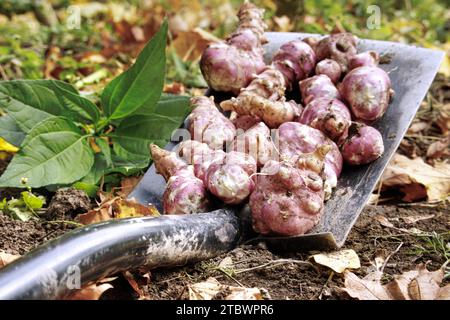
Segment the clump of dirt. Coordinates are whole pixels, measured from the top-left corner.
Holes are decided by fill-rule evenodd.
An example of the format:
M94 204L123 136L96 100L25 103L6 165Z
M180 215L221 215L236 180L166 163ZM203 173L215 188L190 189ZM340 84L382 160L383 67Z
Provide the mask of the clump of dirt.
M91 206L90 200L84 191L72 188L63 188L56 191L55 195L53 196L45 214L45 217L50 220L59 219L64 221L67 217L72 218L77 214L86 212L90 210Z
M22 221L14 220L8 216L0 213L0 250L4 251L10 254L17 254L22 255L41 244L61 235L75 227L64 223L54 223L37 220Z

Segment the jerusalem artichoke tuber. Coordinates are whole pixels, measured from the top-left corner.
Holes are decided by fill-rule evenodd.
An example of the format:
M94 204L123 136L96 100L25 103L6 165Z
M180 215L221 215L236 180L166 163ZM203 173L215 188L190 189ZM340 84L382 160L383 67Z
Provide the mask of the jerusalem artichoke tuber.
M353 56L357 54L357 42L358 38L350 33L336 33L321 39L318 43L315 49L318 61L328 58L335 60L341 67L341 71L345 74L348 70L348 65L350 60Z
M254 187L254 183L251 176L257 172L256 161L251 157L243 153L233 151L226 154L224 158L212 162L207 171L204 182L209 191L216 196L226 204L239 204L248 198Z
M263 20L263 16L264 10L257 8L252 3L245 2L240 8L238 15L239 20L239 24L237 29L226 42L213 44L208 47L203 54L200 63L201 71L209 86L216 91L230 92L237 95L241 89L247 86L252 79L253 75L260 73L265 66L263 59L263 50L262 45L267 42L264 36L264 31L267 27Z
M173 152L166 151L155 145L151 145L151 153L157 172L161 174L167 182L166 189L163 195L163 209L166 214L187 214L204 212L208 210L209 206L209 201L206 189L202 181L194 176L193 167L188 165Z
M223 149L225 145L233 140L236 134L236 130L232 122L221 113L216 107L212 99L205 97L193 97L191 100L191 104L195 107L187 119L187 123L192 139L205 143L213 149Z
M330 148L320 146L313 153L297 156L287 161L278 162L273 160L268 161L256 179L255 190L251 195L249 203L251 209L253 226L254 230L262 234L277 234L287 236L292 236L306 233L316 225L320 219L324 206L324 186L321 174L325 155Z
M384 146L382 136L378 130L370 126L354 122L349 129L349 136L345 141L341 149L342 151L342 155L346 163L353 165L360 165L372 162L381 156L384 151Z
M278 130L279 136L279 149L281 156L290 159L295 157L301 154L313 152L319 145L329 145L331 148L325 157L324 164L325 185L326 199L330 196L332 188L336 187L338 178L341 174L343 162L342 156L336 144L324 135L321 131L299 123L293 122L288 122L281 125Z
M329 77L325 75L321 74L306 79L299 82L299 84L302 100L305 105L309 104L312 101L317 98L340 99L340 95L338 89L334 85Z
M391 87L391 82L387 73L383 70L377 67L371 66L364 66L352 70L345 76L339 88L342 97L348 104L353 114L357 120L370 123L382 117L386 110L394 93Z
M270 129L262 122L260 122L236 137L230 146L230 150L242 152L251 156L256 160L259 167L264 165L268 161L275 155L275 147L273 142L272 142Z
M364 66L377 66L379 62L380 57L379 57L378 53L377 53L373 51L366 51L368 52L363 52L356 55L351 58L349 62L349 70Z
M347 107L340 101L335 99L321 98L317 98L307 105L299 119L298 122L308 125L323 132L326 136L338 144L346 137L348 129L351 123L351 114Z
M336 84L340 79L342 74L340 65L335 61L331 59L325 59L319 62L318 62L315 68L316 75L318 75L322 74L328 76L333 83L334 84Z

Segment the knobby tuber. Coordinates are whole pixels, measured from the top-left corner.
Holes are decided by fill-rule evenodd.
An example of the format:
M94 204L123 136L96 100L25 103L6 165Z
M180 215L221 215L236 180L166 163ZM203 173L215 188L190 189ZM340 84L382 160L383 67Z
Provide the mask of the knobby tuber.
M345 76L339 88L342 98L347 102L353 114L357 120L368 123L372 122L382 117L386 110L394 93L391 87L391 82L387 73L383 70L377 67L369 66L364 66L352 70Z
M258 75L254 79L246 88L242 89L238 97L222 102L221 105L222 109L235 111L240 115L250 115L259 117L271 128L275 128L284 122L292 121L299 116L301 109L294 101L285 101L284 95L287 87L290 91L298 81L307 77L313 72L316 60L315 53L309 45L300 40L294 40L281 46L277 53L275 54L271 65Z
M354 122L349 129L349 135L345 141L341 149L343 158L344 158L345 162L351 165L363 165L372 162L380 157L384 151L384 146L382 136L378 130L370 126Z
M285 101L284 95L285 89L285 81L282 73L277 70L273 67L269 66L251 82L249 86L243 89L238 97L224 101L220 104L223 110L234 111L240 115L247 115L259 117L271 128L277 128L282 122L291 121L300 114L300 108L295 101Z
M254 182L252 177L257 171L256 161L251 157L243 153L233 151L226 154L223 159L213 161L209 166L205 178L205 184L209 191L225 203L228 204L239 204L246 200L254 188Z
M346 137L348 128L351 124L351 114L345 104L338 100L325 98L317 98L308 104L300 117L298 122L305 124L321 131L329 138L338 144Z
M366 51L368 52L363 52L356 55L351 58L349 62L349 70L364 66L377 66L379 62L380 59L379 54L373 51Z
M319 145L330 145L330 151L326 154L324 162L325 188L326 196L327 200L331 194L331 189L337 186L337 180L341 173L343 162L342 156L337 145L320 131L305 125L295 122L288 122L281 125L278 132L279 136L279 149L281 156L289 159L294 158L300 154L309 153L313 152Z
M194 166L194 175L203 181L205 180L206 173L211 163L214 161L218 162L224 159L226 153L222 150L214 150L208 147L205 143L201 143L197 141L192 140L188 140L181 143L179 147L178 152L179 156L183 158L185 161Z
M249 115L240 115L236 112L232 111L230 115L230 119L233 123L236 129L247 130L253 126L257 124L262 121L260 117Z
M320 61L329 58L335 60L340 66L343 73L347 73L350 59L357 54L357 42L358 38L350 33L336 33L338 34L333 34L322 39L317 43L315 50L317 57L318 61Z
M306 79L299 82L299 84L302 100L305 106L312 101L317 98L340 99L340 95L338 90L328 76L321 74Z
M249 202L252 213L253 229L262 234L277 234L287 236L301 235L312 229L319 222L324 206L324 186L321 174L325 156L329 150L330 146L319 146L313 153L300 155L286 161L279 162L272 160L266 163L256 180L255 191L251 194Z
M155 165L156 171L162 175L167 182L166 189L163 195L163 209L166 214L185 214L198 213L208 211L209 205L209 201L206 189L202 180L198 179L194 174L193 167L188 165L173 152L166 151L155 145L151 145L150 150Z
M340 79L342 74L340 65L335 61L331 59L325 59L319 62L318 62L315 68L315 72L317 76L318 75L322 74L328 76L333 83L334 84L336 84Z
M266 162L273 158L276 152L275 145L271 138L271 133L269 128L262 122L261 122L253 126L241 134L237 135L235 139L231 145L229 149L235 151L242 152L251 156L256 160L259 167L263 166Z
M226 42L213 44L206 49L203 54L200 63L201 71L209 86L213 89L217 91L231 92L237 95L241 89L247 86L252 79L253 75L258 74L264 69L265 65L263 58L263 50L262 45L268 41L264 36L264 31L267 27L263 20L263 16L264 10L256 7L253 4L246 2L241 7L238 14L239 22L237 29Z
M313 73L316 62L316 56L313 49L305 42L300 40L293 40L281 46L279 50L275 54L272 60L272 64L276 69L282 73L285 79L286 86L290 91L297 82L308 77Z
M193 97L191 100L191 105L195 107L187 119L187 123L192 139L205 143L213 149L223 149L225 145L233 140L236 134L236 130L232 122L220 112L214 104L214 100L206 97Z

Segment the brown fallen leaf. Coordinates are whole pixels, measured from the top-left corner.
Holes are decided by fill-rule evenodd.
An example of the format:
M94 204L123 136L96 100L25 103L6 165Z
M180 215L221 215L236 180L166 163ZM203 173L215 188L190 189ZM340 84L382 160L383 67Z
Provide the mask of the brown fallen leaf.
M135 292L139 295L139 299L143 299L144 297L144 293L140 288L134 276L131 272L127 271L126 271L122 273L124 277L129 284Z
M426 157L431 159L442 158L443 156L447 156L450 155L450 151L449 146L450 148L450 136L441 139L429 145L428 149L427 150Z
M382 176L381 181L384 189L394 188L400 190L404 195L403 200L410 202L425 198L429 201L441 201L446 199L450 194L450 163L436 163L434 167L427 164L420 158L411 159L399 154L395 154L389 165Z
M175 94L177 95L184 94L186 90L185 86L181 83L175 82L174 83L166 84L163 89L163 92L166 93Z
M85 225L100 222L105 221L116 218L125 218L134 217L151 216L155 217L160 215L159 211L153 205L145 206L134 201L121 199L120 197L116 197L103 203L97 208L89 211L86 213L78 215L75 220Z
M12 262L17 259L21 257L22 256L18 255L9 254L3 251L0 251L0 268L1 268Z
M126 177L121 180L121 185L120 189L116 192L118 196L122 197L124 199L128 196L135 187L140 181L142 178L142 176L134 177L136 176L129 176L131 177Z
M71 294L64 299L66 300L98 300L103 293L107 290L114 287L111 284L107 283L104 283L100 284L95 284L87 286Z
M220 284L215 278L208 278L206 281L194 284L188 286L189 296L189 300L210 300L214 299L229 300L263 300L263 292L264 290L256 288L249 288L237 287L225 285Z
M409 134L413 134L418 133L426 129L429 125L428 123L423 121L419 121L412 124L408 129L407 133Z
M406 216L401 218L405 223L409 224L413 224L419 221L431 219L435 217L435 215L433 214L430 214L426 215L418 215Z
M378 271L372 273L362 279L347 270L344 274L344 284L345 288L343 290L353 298L361 300L450 300L450 285L443 287L440 286L444 277L444 268L431 272L427 270L425 264L420 264L414 270L403 273L404 274L394 276L395 279L383 286L380 281L382 273Z
M177 37L172 44L175 50L179 57L185 61L197 61L201 56L203 52L210 43L221 41L216 37L205 30L198 28L196 28L190 31L185 31L179 32Z
M396 226L386 217L382 215L376 215L374 218L374 220L378 221L382 226L396 230L404 233L416 235L422 235L426 233L426 232L416 228L410 228L410 229L394 227Z
M328 253L322 253L313 255L312 258L317 264L325 266L329 268L338 273L342 273L348 269L358 269L361 267L359 258L355 251L351 249L347 249Z
M441 132L445 135L449 133L450 131L450 103L446 103L448 104L444 104L439 110L439 114L436 123L441 130Z

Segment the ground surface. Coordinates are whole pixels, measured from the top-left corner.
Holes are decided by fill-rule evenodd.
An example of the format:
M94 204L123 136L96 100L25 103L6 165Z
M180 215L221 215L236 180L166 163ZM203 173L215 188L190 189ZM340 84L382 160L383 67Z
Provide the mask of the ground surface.
M229 253L207 261L170 270L158 270L147 273L147 277L141 277L145 272L133 272L144 297L152 299L187 299L187 286L214 276L222 283L237 286L266 288L273 299L341 299L348 298L338 290L344 284L340 275L333 275L330 279L330 271L308 262L309 253L291 253L277 254L266 249L263 243L253 245L245 245L237 248ZM427 243L432 238L425 236L419 236L381 225L379 216L387 217L396 227L408 230L418 229L425 232L442 234L447 243L450 239L448 228L450 221L450 210L448 206L430 208L417 205L404 207L396 206L367 206L349 235L345 248L354 249L360 258L362 267L354 272L361 277L374 270L374 261L376 257L386 257L392 254L385 268L385 281L389 280L392 275L413 269L419 262L427 262L430 270L437 269L445 262L445 258L439 251L435 252ZM0 213L0 249L12 254L23 254L33 248L73 228L72 226L62 223L34 222L23 222L12 220ZM112 283L114 287L103 294L102 299L135 299L139 296L121 276ZM230 257L233 262L229 276L218 268L218 264L226 257ZM408 217L427 216L433 217L413 223L406 223ZM278 259L292 259L298 262L278 263Z

